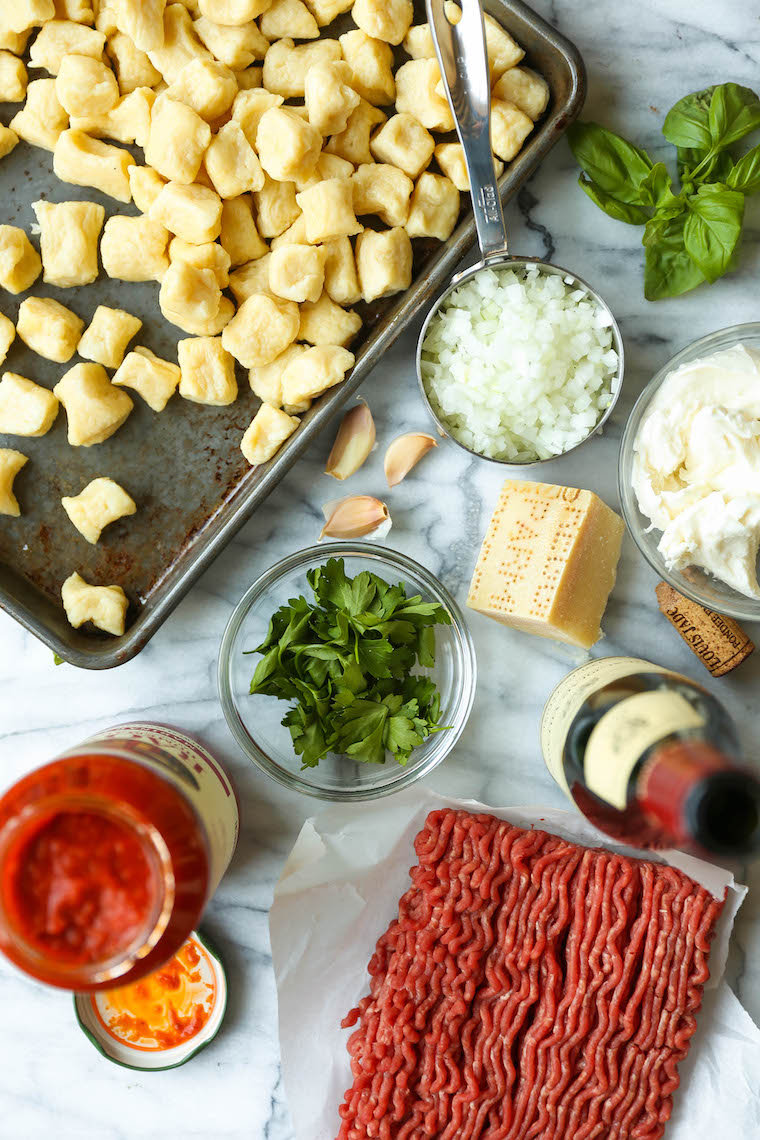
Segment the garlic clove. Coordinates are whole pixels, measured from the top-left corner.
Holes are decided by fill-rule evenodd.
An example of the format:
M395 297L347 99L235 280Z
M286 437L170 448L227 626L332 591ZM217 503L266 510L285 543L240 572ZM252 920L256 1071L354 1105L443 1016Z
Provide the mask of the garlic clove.
M373 418L367 403L361 402L344 415L325 468L325 473L341 481L354 474L364 464L375 444L376 432Z
M384 464L384 469L389 488L393 487L402 481L409 472L430 449L438 446L437 442L434 437L426 433L408 433L397 438L389 446L386 452Z
M326 522L320 534L320 540L325 537L344 539L365 537L380 538L385 536L390 529L391 523L390 515L386 504L371 496L358 495L327 503L322 507Z

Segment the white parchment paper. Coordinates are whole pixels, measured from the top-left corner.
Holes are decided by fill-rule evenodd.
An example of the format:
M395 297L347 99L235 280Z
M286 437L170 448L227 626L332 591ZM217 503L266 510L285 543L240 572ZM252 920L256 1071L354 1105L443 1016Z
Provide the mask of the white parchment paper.
M397 914L398 900L409 885L408 870L416 861L413 842L429 811L445 806L492 813L522 827L539 827L585 845L602 846L640 857L641 853L611 844L578 813L537 807L494 808L474 802L449 800L421 786L378 803L331 807L304 824L277 886L269 921L279 1004L279 1024L283 1077L297 1140L335 1140L339 1126L338 1107L352 1081L346 1042L352 1030L340 1029L340 1021L369 989L367 966L378 938ZM760 1032L722 978L733 919L746 891L728 872L677 851L660 855L720 896L729 891L710 957L711 975L689 1057L680 1070L682 1078L666 1140L713 1140L726 1136L760 1137Z

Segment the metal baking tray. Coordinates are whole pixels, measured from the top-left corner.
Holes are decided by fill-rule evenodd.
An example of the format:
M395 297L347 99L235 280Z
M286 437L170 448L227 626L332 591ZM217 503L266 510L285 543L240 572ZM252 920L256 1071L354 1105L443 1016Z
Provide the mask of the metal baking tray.
M251 470L239 449L239 439L258 407L243 370L239 369L240 398L228 408L205 407L174 397L158 416L134 394L135 408L124 426L105 443L88 448L69 448L63 410L50 432L39 440L0 435L0 445L19 449L31 459L16 478L15 489L23 509L19 520L0 516L0 606L69 663L88 669L106 669L122 664L138 654L198 578L341 407L357 391L387 349L419 312L430 304L474 242L476 231L469 206L449 242L416 241L413 286L402 295L364 308L365 325L355 346L356 364L346 382L317 401L272 462ZM514 196L579 112L585 95L585 71L578 49L519 0L484 0L484 7L526 49L526 61L547 79L552 93L548 109L526 146L501 177L500 188L504 202ZM52 154L21 143L0 165L0 190L5 207L3 221L30 230L35 220L30 204L41 197L59 201L82 199L102 202L108 214L138 212L92 190L59 183L52 173ZM145 325L133 342L175 361L176 343L184 334L162 320L157 303L157 286L115 282L102 274L97 283L84 289L51 289L38 280L32 294L55 297L89 323L97 304L121 307L140 317ZM75 569L93 584L122 584L130 600L126 633L117 639L85 627L76 631L68 625L60 599L60 584ZM75 495L96 476L110 476L125 487L138 504L138 514L109 526L96 546L89 545L72 526L59 503L63 495ZM76 360L58 366L33 354L17 338L3 367L51 387ZM3 293L0 309L15 321L21 298ZM415 23L425 21L424 3L415 3ZM5 104L0 117L7 123L17 107Z

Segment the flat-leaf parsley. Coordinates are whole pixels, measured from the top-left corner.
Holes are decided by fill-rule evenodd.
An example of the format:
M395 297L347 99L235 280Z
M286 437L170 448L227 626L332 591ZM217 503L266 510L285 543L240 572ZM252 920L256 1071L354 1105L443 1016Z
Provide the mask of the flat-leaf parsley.
M411 672L415 665L430 669L435 663L435 625L452 623L447 609L436 603L423 601L420 595L408 597L403 584L392 585L367 570L352 578L346 577L343 559L329 559L324 565L308 570L307 578L316 599L310 604L302 595L273 613L265 640L253 652L262 655L251 681L250 692L294 702L281 722L289 729L295 750L305 768L315 766L330 752L344 754L356 761L383 763L388 752L404 766L413 750L440 727L440 694L431 678Z

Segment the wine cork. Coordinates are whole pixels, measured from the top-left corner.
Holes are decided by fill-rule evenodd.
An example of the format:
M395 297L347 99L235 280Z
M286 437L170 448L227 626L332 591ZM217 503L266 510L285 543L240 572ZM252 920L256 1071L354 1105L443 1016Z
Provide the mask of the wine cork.
M743 630L733 619L706 608L682 595L666 583L660 582L655 590L660 610L713 676L718 677L730 672L743 662L753 651L755 646Z

